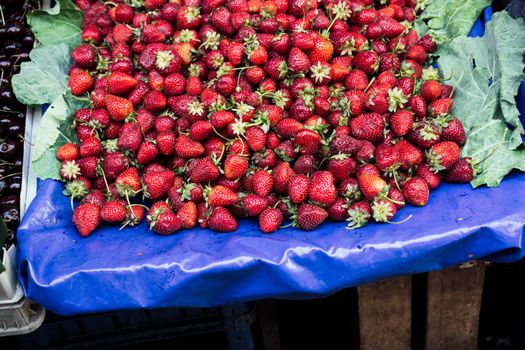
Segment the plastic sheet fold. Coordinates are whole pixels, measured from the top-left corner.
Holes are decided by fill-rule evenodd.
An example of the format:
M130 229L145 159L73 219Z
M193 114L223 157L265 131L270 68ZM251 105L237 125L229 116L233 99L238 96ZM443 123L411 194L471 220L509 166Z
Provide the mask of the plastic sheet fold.
M62 196L62 183L49 180L43 182L18 231L19 248L18 252L19 276L27 297L60 314L73 314L125 309L165 307L206 307L266 298L302 299L324 296L345 288L387 277L436 270L475 259L508 262L523 257L523 232L525 219L525 174L514 174L504 180L499 188L481 188L474 190L468 185L443 185L433 192L428 205L422 208L408 207L399 212L395 220L401 220L412 214L413 218L402 224L371 224L362 229L347 230L344 223L327 223L315 231L305 232L291 227L269 235L260 234L255 221L242 221L236 233L220 234L201 229L185 230L171 236L159 236L147 230L146 224L120 231L115 227L103 227L87 238L79 237L71 222L71 211L67 197Z

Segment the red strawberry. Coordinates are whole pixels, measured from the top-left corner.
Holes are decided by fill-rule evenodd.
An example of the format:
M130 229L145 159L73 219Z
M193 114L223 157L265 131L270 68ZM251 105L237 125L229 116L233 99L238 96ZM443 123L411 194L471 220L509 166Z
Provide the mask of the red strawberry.
M282 162L273 169L272 175L274 183L274 187L275 191L282 194L286 194L288 189L289 180L293 174L293 170L290 167L289 162Z
M438 187L440 183L441 179L440 175L435 172L431 170L429 166L425 164L420 164L417 168L417 170L416 175L426 181L430 189L434 189Z
M391 116L390 121L390 125L394 133L398 136L403 136L407 134L411 129L414 122L414 114L410 111L404 109L400 109Z
M372 174L365 174L367 173L358 175L358 180L359 186L364 196L369 200L374 200L378 195L386 193L388 189L388 185L380 176Z
M123 196L133 196L137 194L141 187L139 176L137 168L131 167L119 174L115 181L117 188L118 192Z
M227 206L232 205L238 202L239 198L238 194L233 191L227 187L218 185L212 188L209 192L208 197L208 204L211 206Z
M453 104L453 100L449 98L439 98L431 103L428 107L428 111L431 116L436 117L449 114L451 109L452 109Z
M175 151L176 141L176 137L174 133L170 131L166 131L161 133L157 134L156 139L158 149L161 154L168 156L168 155L172 155Z
M171 211L166 211L159 214L157 218L152 227L154 231L158 234L163 235L169 235L177 231L181 228L181 222L177 216Z
M383 135L384 121L381 115L374 113L365 113L367 114L362 114L351 120L350 125L352 131L352 135L357 138L363 140L367 140L373 142L377 142L383 139Z
M422 97L428 102L432 102L440 98L442 91L442 86L440 82L433 80L429 80L422 83L420 91Z
M348 208L347 203L344 199L340 198L338 198L334 204L329 208L328 209L329 218L334 221L339 222L341 222L346 220L348 216L347 212Z
M96 204L100 209L106 201L106 197L101 191L97 190L93 190L85 196L82 200L81 202L82 204L87 203Z
M134 108L132 103L127 99L120 97L112 95L106 95L105 100L105 106L113 120L118 121L122 121L133 112Z
M192 201L187 201L177 212L177 216L181 222L181 227L188 229L195 227L197 220L197 208L196 204Z
M69 83L68 82L72 95L79 96L87 92L92 88L94 81L90 74L88 72L78 69L73 69L70 74Z
M336 199L336 195L337 191L334 185L334 178L332 174L328 171L318 171L313 173L311 183L309 190L309 196L311 200L323 206L330 206L334 203Z
M267 62L268 55L267 50L261 45L259 45L251 54L249 58L251 62L255 65L260 66Z
M460 150L459 146L455 143L450 141L445 141L436 144L429 149L426 154L427 159L433 171L438 171L450 168L459 158L460 154Z
M79 157L79 150L76 144L74 143L67 143L63 145L59 147L59 148L56 152L57 159L63 162L64 161L70 161L77 160Z
M178 156L184 158L195 158L200 156L205 152L203 145L200 143L191 139L190 137L185 135L181 135L176 141L175 146L175 150Z
M369 82L368 77L365 72L359 69L352 69L354 70L350 71L348 75L346 76L345 83L346 88L350 90L354 89L359 90L365 90L368 86Z
M272 208L268 208L262 212L259 216L259 227L263 233L269 233L277 231L281 224L283 220L283 216L279 209Z
M265 197L269 195L272 190L273 186L273 179L271 175L265 170L259 170L254 173L253 178L253 188L254 192L260 196Z
M452 183L467 183L471 181L476 177L478 169L471 157L465 157L461 158L449 168L445 176L445 181Z
M354 159L345 154L339 154L332 156L328 164L328 170L333 174L334 178L338 181L342 181L349 177L350 175L354 173L356 167L356 163Z
M236 66L240 65L244 54L244 46L242 43L238 42L233 42L229 44L229 45L226 52L226 55L229 61L235 66Z
M246 215L250 217L256 216L263 212L268 206L268 198L260 196L256 194L248 194L247 196L243 197L241 201Z
M231 232L236 230L238 226L237 222L230 212L226 208L218 206L220 207L214 207L207 221L208 227L213 230L219 232Z
M292 203L299 204L306 201L308 197L310 186L310 180L304 175L296 174L291 177L288 186L288 191L290 200Z
M72 58L76 65L76 66L88 69L93 68L96 64L96 56L97 58L95 47L89 44L83 44L83 45L76 47L71 53Z
M139 124L136 122L129 122L124 124L119 133L118 141L118 145L119 149L124 150L128 150L133 153L138 151L142 142L142 133Z
M377 54L373 51L363 51L358 53L354 56L353 63L354 67L361 70L367 74L370 75L376 72L379 66L379 58Z
M302 51L299 48L293 47L289 53L287 62L288 66L293 72L298 73L304 73L309 71L311 64L309 57Z
M74 211L72 219L73 223L81 236L86 237L90 235L98 226L100 224L101 218L100 214L101 212L101 208L94 204L89 203L85 203L79 205Z
M395 204L390 201L383 199L378 199L372 203L371 208L372 212L372 216L376 222L390 222L397 212L397 208Z
M164 196L167 192L172 186L174 181L175 175L172 171L167 170L167 171L154 172L148 173L144 175L142 180L143 182L144 194L147 198L154 199L158 199Z
M406 58L410 59L416 62L421 65L424 64L427 59L427 53L423 47L424 46L418 45L417 44L412 46L407 50L406 54Z
M124 205L120 201L116 200L111 200L103 204L100 214L101 219L106 222L111 223L116 223L124 221L126 217L126 209Z
M87 157L79 159L77 162L78 162L78 166L80 169L81 174L85 177L89 179L93 179L97 177L97 168L99 164L99 159L98 161L97 157L91 156L92 157Z
M363 201L359 201L351 205L348 211L348 218L349 224L346 228L353 229L359 228L365 226L368 222L372 214L372 210L370 206L367 202Z
M403 186L403 194L405 198L410 204L418 206L424 206L427 204L429 196L429 187L426 181L418 177L414 177L409 179Z
M466 134L463 126L461 122L454 116L449 116L451 117L446 117L445 121L441 123L442 127L442 131L441 138L442 141L451 141L461 146L465 144L466 140Z
M127 74L122 72L117 71L111 73L108 78L108 82L107 84L109 93L115 95L123 96L131 90L137 85L137 80L133 77Z
M394 145L399 153L400 158L401 162L401 168L404 170L408 170L416 166L417 166L423 162L423 152L418 148L409 142L405 140L401 140Z
M297 211L297 215L295 221L295 225L299 227L304 230L313 230L325 221L328 216L328 212L327 212L322 208L318 206L309 204L302 204Z
M189 178L191 182L196 183L205 183L214 181L220 177L220 172L218 168L212 161L209 157L196 160L192 169L189 173Z
M247 171L249 166L248 161L246 157L235 154L229 154L226 158L224 162L224 174L226 178L234 180L238 179L244 175Z
M245 133L246 140L248 144L248 145L252 151L257 152L263 150L266 144L266 134L261 128L256 126L252 126L247 129Z

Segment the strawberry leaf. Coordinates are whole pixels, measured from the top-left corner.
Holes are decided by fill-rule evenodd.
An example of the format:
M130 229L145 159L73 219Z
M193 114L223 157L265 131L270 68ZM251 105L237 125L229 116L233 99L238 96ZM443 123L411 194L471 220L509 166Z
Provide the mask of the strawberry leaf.
M37 10L30 12L27 16L27 20L36 38L41 44L48 45L55 45L63 43L69 46L75 46L81 43L81 28L83 17L82 12L69 0L57 0L55 6L47 10Z
M521 136L524 132L516 105L515 98L521 81L525 76L523 72L524 66L522 58L525 53L525 21L521 18L513 19L504 11L494 14L491 22L487 23L484 37L478 38L469 38L462 36L452 40L442 52L438 63L443 76L452 76L450 83L456 86L454 106L452 112L463 124L467 133L467 141L462 150L462 156L470 156L480 163L481 174L471 183L475 187L482 185L497 186L505 175L513 169L525 170L525 146L522 141Z
M415 21L414 26L420 37L428 32L440 46L436 55L439 55L448 42L459 36L468 34L474 23L480 15L483 9L491 4L492 0L427 0L425 3L425 8L421 15Z
M78 100L73 97L67 89L65 94L59 96L49 107L42 117L32 150L32 163L33 169L39 178L46 179L44 178L60 179L60 168L61 164L55 154L57 149L63 144L76 141L76 135L69 127L72 122L74 111L84 106L84 102Z
M20 73L13 76L12 81L13 90L18 100L22 103L28 105L38 105L50 103L56 98L64 92L68 85L68 71L71 64L70 51L67 45L63 44L54 46L45 46L33 49L30 54L31 61L22 63Z

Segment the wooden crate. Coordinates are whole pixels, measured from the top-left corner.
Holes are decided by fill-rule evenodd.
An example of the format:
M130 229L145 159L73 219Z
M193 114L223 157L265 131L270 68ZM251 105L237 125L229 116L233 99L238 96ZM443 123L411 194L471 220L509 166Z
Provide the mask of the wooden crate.
M358 301L359 341L353 347L351 343L345 348L367 350L408 350L412 349L439 350L451 349L458 350L477 350L478 326L485 270L485 263L473 262L444 270L432 272L421 276L404 276L385 280L357 287ZM281 350L276 308L273 301L265 300L258 304L259 322L265 350Z

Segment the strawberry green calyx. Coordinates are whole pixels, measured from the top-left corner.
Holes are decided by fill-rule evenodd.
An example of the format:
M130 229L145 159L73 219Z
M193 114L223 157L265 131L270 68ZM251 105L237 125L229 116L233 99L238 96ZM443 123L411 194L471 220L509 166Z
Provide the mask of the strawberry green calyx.
M345 227L348 229L356 229L365 226L368 222L370 218L370 214L368 213L364 210L358 207L357 208L348 210L348 217L347 221L349 222L347 226Z
M254 107L243 102L239 103L235 103L235 107L232 108L232 110L237 116L242 117L250 113L254 110Z
M395 215L392 204L385 200L378 200L373 202L371 206L372 212L372 216L376 222L389 222L391 218Z
M199 46L203 48L210 50L214 50L218 49L221 37L219 33L212 31L206 33L206 38L204 42Z
M118 139L110 139L108 140L102 141L102 148L108 152L114 152L118 151Z
M428 124L419 130L419 133L421 137L424 141L434 141L439 139L439 135L436 131L432 126Z
M155 64L158 69L163 70L167 68L170 64L174 57L173 53L170 51L158 51L156 56L156 60Z
M326 65L324 65L320 62L316 62L318 63L310 68L312 80L313 79L318 84L325 80L331 79L330 74L330 67Z
M405 103L409 102L408 101L401 89L397 88L399 87L395 87L393 88L388 90L388 94L389 106L388 111L391 112L396 112L399 108L403 108Z
M435 80L440 80L439 72L438 69L431 66L430 66L423 69L421 77L422 81Z
M62 164L60 172L62 178L69 180L72 180L77 178L77 176L81 175L81 171L79 166L77 162L73 160L71 161L66 161Z
M181 199L184 200L191 200L191 192L196 186L195 184L191 183L185 183L181 188L177 190L181 195Z
M195 98L192 102L188 104L188 110L189 114L197 116L202 116L204 113L204 105L200 102L198 98Z
M279 90L272 94L271 98L272 98L273 103L277 106L282 109L285 107L289 100L289 98L285 96L283 91Z
M429 165L431 170L436 173L442 170L445 170L445 168L442 164L442 155L434 152L430 149L425 152L425 154Z

